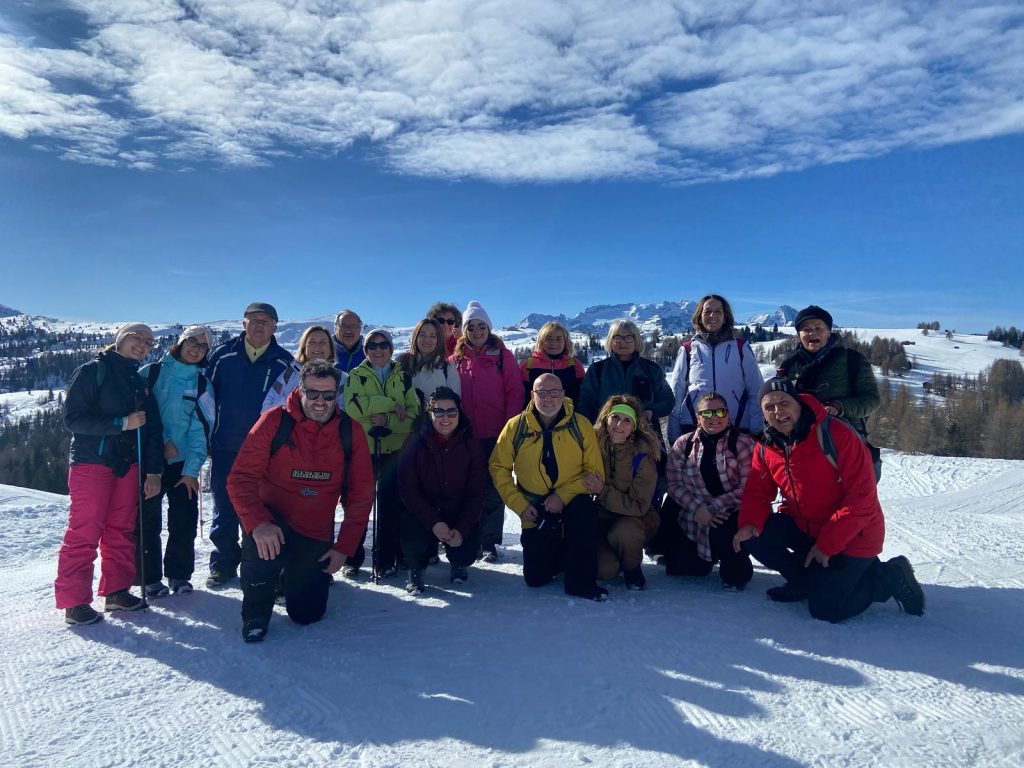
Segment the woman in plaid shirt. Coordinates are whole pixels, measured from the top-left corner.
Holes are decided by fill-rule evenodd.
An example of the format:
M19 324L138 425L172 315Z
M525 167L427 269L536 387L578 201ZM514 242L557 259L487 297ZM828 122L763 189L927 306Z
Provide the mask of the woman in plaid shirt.
M730 425L727 401L718 393L711 390L697 400L697 429L678 438L669 452L667 467L668 493L680 505L679 525L684 533L665 554L666 572L671 575L705 576L711 572L715 563L719 563L719 574L725 589L743 590L752 577L753 569L749 556L733 550L732 539L736 532L738 507L751 464L755 442L753 438Z

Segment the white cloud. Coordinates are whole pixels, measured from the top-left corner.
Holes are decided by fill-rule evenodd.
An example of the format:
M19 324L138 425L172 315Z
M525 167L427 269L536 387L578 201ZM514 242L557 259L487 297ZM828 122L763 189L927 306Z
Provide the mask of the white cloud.
M77 0L73 4L88 20L88 32L69 50L36 46L20 24L0 23L0 82L0 134L56 149L70 159L145 168L212 161L229 165L262 165L286 154L336 153L367 140L390 166L406 173L510 182L642 177L686 182L755 176L917 147L1024 131L1024 21L1014 6L985 3L724 2L587 0L433 0L390 2L358 0Z

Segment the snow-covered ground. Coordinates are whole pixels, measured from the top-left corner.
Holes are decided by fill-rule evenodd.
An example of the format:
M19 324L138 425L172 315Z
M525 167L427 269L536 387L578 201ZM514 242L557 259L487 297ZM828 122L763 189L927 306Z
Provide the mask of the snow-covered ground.
M773 605L763 594L778 578L760 570L744 594L722 593L715 576L704 580L671 579L649 564L649 591L630 594L617 582L607 604L567 599L556 586L530 591L521 582L517 521L506 519L506 561L473 568L466 587L449 589L443 566L429 569L425 597L409 598L398 583L336 583L326 618L315 626L297 627L278 610L264 644L244 645L239 637L239 589L165 598L144 612L111 615L100 625L70 629L53 607L52 582L68 499L0 485L0 649L0 764L7 766L310 766L729 766L1016 766L1024 764L1024 551L1024 463L911 456L886 452L881 493L889 522L885 558L904 553L914 562L928 598L925 617L906 617L891 601L837 627L810 619L804 605Z

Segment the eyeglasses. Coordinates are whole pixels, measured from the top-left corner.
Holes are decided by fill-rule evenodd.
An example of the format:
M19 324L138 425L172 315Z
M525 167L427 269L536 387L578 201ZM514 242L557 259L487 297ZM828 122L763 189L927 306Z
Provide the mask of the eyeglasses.
M434 408L430 409L431 415L435 418L440 418L444 417L451 418L458 416L458 408L452 407L454 408Z
M546 398L553 398L560 397L564 393L564 389L538 389L533 391L534 394L543 399Z
M452 326L456 324L456 319L449 317L450 318L435 317L432 321L442 324L446 324Z
M322 398L327 402L335 401L338 395L337 391L326 391L304 388L301 391L306 398L312 401Z
M697 411L698 416L705 418L715 417L720 418L725 417L728 413L728 408L717 408L715 409L705 409Z
M357 332L361 329L361 325L356 323L341 323L338 327L346 331L352 331Z
M389 349L391 345L386 340L381 342L366 342L365 346L366 350L371 351Z
M205 343L201 343L190 337L184 341L184 345L190 348L195 348L207 351L209 350L209 345Z
M632 334L624 335L620 335L616 334L618 335L613 335L612 340L615 343L635 343L635 336Z

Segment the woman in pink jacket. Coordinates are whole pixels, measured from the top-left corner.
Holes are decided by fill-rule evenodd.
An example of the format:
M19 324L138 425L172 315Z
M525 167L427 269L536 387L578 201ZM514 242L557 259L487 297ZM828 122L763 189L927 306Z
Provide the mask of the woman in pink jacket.
M456 365L461 385L462 406L484 451L486 464L494 447L498 436L507 421L521 412L523 403L523 389L521 375L514 355L492 331L492 322L479 302L471 301L463 313L463 334L456 344L455 350L449 361ZM492 482L488 472L483 513L480 522L480 542L483 561L493 563L499 559L498 546L502 541L504 505Z

